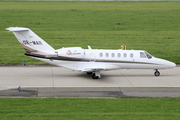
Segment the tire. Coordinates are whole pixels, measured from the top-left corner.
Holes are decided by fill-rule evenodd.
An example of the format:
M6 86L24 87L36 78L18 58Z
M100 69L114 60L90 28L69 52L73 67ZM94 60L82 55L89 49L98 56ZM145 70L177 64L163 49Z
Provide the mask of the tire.
M158 77L160 74L160 72L159 71L155 71L154 74L154 75Z
M96 73L93 73L92 76L93 79L98 79L99 77L94 74Z

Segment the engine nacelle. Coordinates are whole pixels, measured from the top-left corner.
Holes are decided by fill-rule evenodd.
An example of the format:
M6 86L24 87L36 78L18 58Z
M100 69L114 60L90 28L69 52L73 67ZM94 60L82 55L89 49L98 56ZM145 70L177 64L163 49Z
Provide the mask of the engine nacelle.
M84 49L83 49L80 47L67 47L69 48L64 48L56 50L57 53L58 51L58 56L66 57L70 57L73 58L71 57L76 58L83 58L85 53L84 54Z

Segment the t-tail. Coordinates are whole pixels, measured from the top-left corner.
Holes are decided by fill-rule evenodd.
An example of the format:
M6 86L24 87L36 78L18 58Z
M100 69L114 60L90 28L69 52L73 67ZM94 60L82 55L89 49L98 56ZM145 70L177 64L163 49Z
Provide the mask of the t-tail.
M12 32L13 32L13 33L18 40L26 51L27 53L34 52L40 52L51 53L55 51L54 48L53 48L47 43L43 40L37 35L34 32L27 28L19 27L10 27L5 29L8 30Z

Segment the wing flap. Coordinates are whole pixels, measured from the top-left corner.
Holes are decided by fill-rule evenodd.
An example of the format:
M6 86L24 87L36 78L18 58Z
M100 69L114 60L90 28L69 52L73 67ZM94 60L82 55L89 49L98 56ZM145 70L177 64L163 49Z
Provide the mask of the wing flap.
M108 70L110 69L108 68L87 68L81 71L84 71L82 72L95 71Z
M94 67L87 67L81 70L82 71L87 72L100 71L102 70L107 71L113 69L120 69L120 66L112 65L108 65L102 64L104 65L98 65L98 67L92 66Z

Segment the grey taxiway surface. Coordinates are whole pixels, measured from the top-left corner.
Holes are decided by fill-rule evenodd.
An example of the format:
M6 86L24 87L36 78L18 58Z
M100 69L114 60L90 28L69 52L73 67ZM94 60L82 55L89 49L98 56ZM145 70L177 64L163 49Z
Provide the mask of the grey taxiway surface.
M162 74L158 77L154 77L154 70L128 70L124 69L120 70L104 71L101 72L101 79L94 80L91 76L86 74L86 73L74 71L60 67L50 66L2 66L0 69L0 97L117 97L173 97L180 98L180 66L172 69L163 70L159 70ZM19 85L21 89L19 93Z

